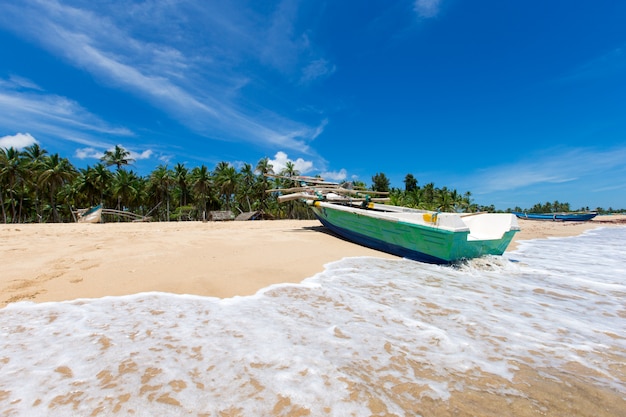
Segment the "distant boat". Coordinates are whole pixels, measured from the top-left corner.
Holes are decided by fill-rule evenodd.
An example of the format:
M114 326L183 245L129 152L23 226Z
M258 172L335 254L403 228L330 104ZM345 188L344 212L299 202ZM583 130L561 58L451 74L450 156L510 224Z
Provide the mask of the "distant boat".
M574 212L552 213L531 213L513 212L518 218L523 219L533 220L552 221L577 221L581 222L590 220L597 216L598 212Z
M100 223L102 214L102 209L103 211L102 205L98 205L88 209L78 210L77 215L77 222L82 223Z

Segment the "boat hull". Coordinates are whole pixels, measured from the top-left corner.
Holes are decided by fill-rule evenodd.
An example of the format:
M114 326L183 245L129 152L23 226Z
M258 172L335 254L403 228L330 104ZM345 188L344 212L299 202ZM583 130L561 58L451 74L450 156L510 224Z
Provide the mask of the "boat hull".
M80 223L100 223L102 214L102 206L98 205L88 210L83 213L79 214L77 221Z
M445 230L436 227L401 221L385 220L368 216L365 210L348 211L335 209L327 205L323 206L318 204L312 207L314 214L323 225L336 234L358 244L406 258L431 263L450 263L464 259L469 259L487 255L502 255L518 230L510 230L506 232L498 239L469 239L469 230L453 231Z

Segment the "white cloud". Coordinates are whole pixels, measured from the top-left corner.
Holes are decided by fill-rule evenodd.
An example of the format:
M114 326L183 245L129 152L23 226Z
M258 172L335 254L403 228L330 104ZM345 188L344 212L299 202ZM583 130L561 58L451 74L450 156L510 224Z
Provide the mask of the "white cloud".
M130 157L135 160L137 160L150 159L154 151L150 150L146 150L140 153L139 153L131 151L130 153Z
M168 154L166 155L160 155L158 158L159 161L167 165L168 164L172 162L173 159L174 161L174 155Z
M280 173L286 166L287 162L292 162L294 165L296 170L300 172L300 174L305 174L313 169L313 162L305 160L301 158L296 159L295 161L289 158L285 152L280 151L276 153L275 158L268 161L272 164L274 173Z
M346 169L342 169L338 171L331 171L323 172L319 175L326 180L338 181L342 181L346 179L347 177L347 173Z
M415 0L415 10L421 18L430 18L435 17L438 13L441 0Z
M82 149L77 149L75 152L75 156L79 159L100 159L104 156L104 152L96 150L97 149L91 148L80 148Z
M0 137L0 148L8 148L12 147L17 149L21 149L34 144L39 143L30 133L16 133L18 134L8 136Z

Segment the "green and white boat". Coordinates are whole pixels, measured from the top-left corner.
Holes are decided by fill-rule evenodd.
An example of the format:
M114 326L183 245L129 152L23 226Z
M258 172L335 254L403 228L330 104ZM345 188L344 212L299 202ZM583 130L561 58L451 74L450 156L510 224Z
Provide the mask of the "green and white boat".
M432 263L447 263L489 255L502 255L519 229L517 219L513 214L499 213L441 213L373 203L356 206L349 204L317 200L309 200L312 210L323 225L338 235L359 244L396 255L420 261Z
M488 255L502 255L519 229L516 215L508 213L451 213L420 210L379 203L390 199L379 197L380 193L362 190L355 190L336 183L327 182L320 178L302 177L285 177L293 181L300 181L301 186L284 189L274 189L267 192L280 192L279 202L294 200L305 200L311 207L315 215L323 225L336 234L355 243L403 257L431 263L451 263L465 259L470 259Z

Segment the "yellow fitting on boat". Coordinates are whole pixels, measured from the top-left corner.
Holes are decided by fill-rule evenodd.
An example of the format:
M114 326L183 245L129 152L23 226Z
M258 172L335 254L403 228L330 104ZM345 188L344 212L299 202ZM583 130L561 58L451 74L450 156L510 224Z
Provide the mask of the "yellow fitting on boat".
M320 203L319 201L316 201L312 204L316 207L319 207Z
M436 223L437 219L437 213L424 213L423 216L423 220L426 222L432 223Z
M374 203L369 203L368 206L369 209L374 209Z

